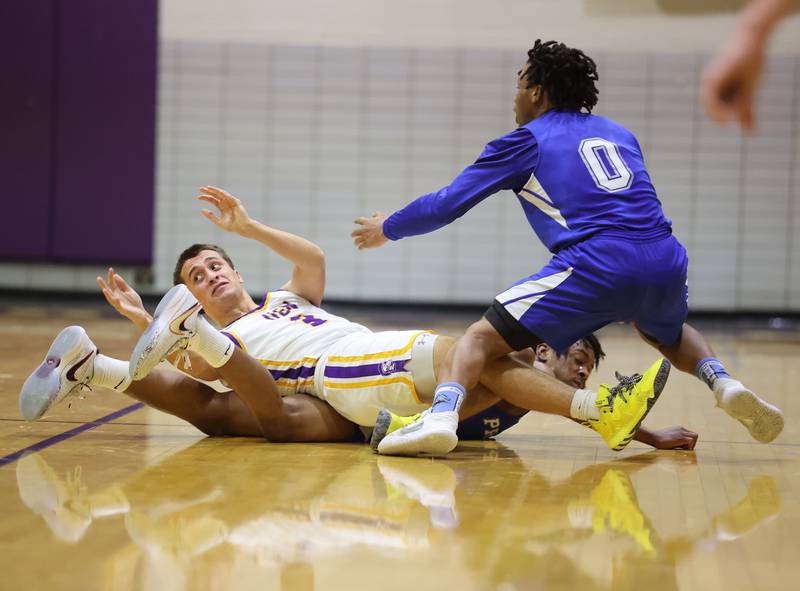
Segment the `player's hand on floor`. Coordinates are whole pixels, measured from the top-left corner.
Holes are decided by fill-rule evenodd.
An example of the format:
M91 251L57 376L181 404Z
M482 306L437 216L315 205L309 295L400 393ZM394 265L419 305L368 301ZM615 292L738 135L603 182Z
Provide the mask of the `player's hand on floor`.
M99 275L96 280L105 298L112 307L142 329L146 328L152 319L144 307L140 295L127 283L123 277L115 272L113 268L108 268L107 282Z
M214 214L210 209L203 209L200 213L218 227L228 232L241 233L245 231L251 219L240 200L224 190L213 186L205 186L200 188L201 194L196 198L217 207L219 215Z
M353 237L355 246L360 250L368 248L373 248L381 246L389 240L383 233L383 226L386 216L378 212L374 212L370 218L364 217L360 217L354 220L354 223L362 227L356 229L351 233L351 237Z
M662 429L651 431L653 439L651 445L657 449L677 449L692 450L695 448L698 438L698 434L680 426L675 426Z

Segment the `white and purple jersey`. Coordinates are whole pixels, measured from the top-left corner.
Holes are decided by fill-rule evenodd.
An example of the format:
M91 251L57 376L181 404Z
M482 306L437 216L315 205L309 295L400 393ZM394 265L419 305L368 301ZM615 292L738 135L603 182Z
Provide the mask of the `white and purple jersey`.
M372 334L368 328L329 313L296 294L283 290L266 293L261 305L224 327L221 332L237 344L242 349L261 363L270 371L282 395L305 392L316 395L314 375L319 358L345 337L355 334Z
M327 312L294 293L282 290L266 293L261 305L224 327L221 332L268 369L282 395L306 393L326 401L343 416L360 425L373 427L379 411L385 407L398 414L410 415L428 408L428 403L422 403L417 391L416 374L429 375L434 382L433 353L434 336L422 331L384 331L375 333L363 326Z
M619 124L599 116L573 111L551 110L518 129L489 143L476 162L465 169L448 186L419 198L389 217L383 224L384 235L393 240L430 232L449 224L487 197L503 189L509 189L515 192L534 231L552 253L599 233L640 238L663 236L671 233L671 222L664 214L645 166L640 146L632 133Z

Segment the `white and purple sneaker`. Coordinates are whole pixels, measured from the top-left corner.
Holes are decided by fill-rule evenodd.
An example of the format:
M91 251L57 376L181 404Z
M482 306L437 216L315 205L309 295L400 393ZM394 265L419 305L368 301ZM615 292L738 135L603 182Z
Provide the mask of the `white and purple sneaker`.
M94 363L97 353L97 348L89 338L84 329L79 326L70 326L61 331L53 341L43 361L25 381L21 390L19 400L20 411L25 420L32 421L39 419L50 407L77 392L87 389L94 372Z
M162 298L155 312L153 320L137 342L130 359L129 369L132 380L141 380L172 351L186 347L188 340L196 333L196 322L201 306L184 284L179 284L170 289Z
M414 456L421 453L441 456L450 452L458 445L457 429L459 418L458 411L448 411L432 413L430 409L423 412L415 422L387 434L377 442L377 453L384 455Z

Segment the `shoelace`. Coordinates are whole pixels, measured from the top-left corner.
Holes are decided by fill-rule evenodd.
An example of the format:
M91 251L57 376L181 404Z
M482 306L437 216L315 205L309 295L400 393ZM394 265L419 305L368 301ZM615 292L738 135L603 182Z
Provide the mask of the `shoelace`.
M83 384L80 384L71 390L64 398L66 401L68 409L71 408L73 401L78 400L85 400L84 392L89 391L93 391L92 387L87 383Z
M612 400L618 396L625 402L629 400L624 396L642 379L642 375L637 373L630 376L625 376L616 371L615 372L615 376L618 381L616 386L609 388L609 394L608 401L611 406Z
M184 370L191 371L192 367L191 360L189 353L188 346L188 339L184 339L182 344L178 343L180 344L172 351L180 349L176 362L177 366L183 366Z

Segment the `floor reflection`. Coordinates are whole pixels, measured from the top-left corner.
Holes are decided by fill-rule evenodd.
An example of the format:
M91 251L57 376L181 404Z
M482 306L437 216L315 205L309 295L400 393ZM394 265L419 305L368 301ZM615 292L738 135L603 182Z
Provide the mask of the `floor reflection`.
M314 589L315 563L359 550L395 560L413 553L421 568L434 568L437 556L468 573L476 588L524 589L540 585L548 588L623 589L653 584L654 588L678 588L676 566L694 552L713 552L718 545L737 540L779 515L781 499L774 480L766 474L751 479L746 495L699 527L681 527L681 535L662 536L640 506L632 477L647 470L695 470L695 454L651 452L607 463L592 464L559 477L565 462L524 460L498 443L467 448L448 461L383 457L349 446L262 446L205 439L117 482L89 490L80 466L64 471L51 468L43 452L26 456L16 464L17 487L24 505L40 516L57 540L78 545L98 520L119 519L130 541L129 547L113 550L111 576L125 577L134 571L142 573L136 588L187 588L200 580L205 588L224 588L246 570L275 569L282 589ZM127 588L120 580L114 587Z

